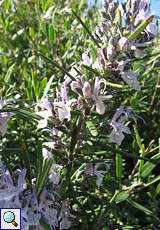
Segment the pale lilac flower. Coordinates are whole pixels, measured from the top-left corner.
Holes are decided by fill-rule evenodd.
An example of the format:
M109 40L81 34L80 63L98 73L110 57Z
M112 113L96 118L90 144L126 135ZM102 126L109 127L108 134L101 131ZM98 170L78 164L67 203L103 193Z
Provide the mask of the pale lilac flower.
M121 76L124 80L126 83L130 85L131 84L134 89L138 91L142 90L140 88L139 82L137 80L137 76L139 76L139 75L138 73L134 73L134 71L130 70L126 70L128 71L123 71L121 72Z
M102 78L102 79L99 80L98 76L97 78L96 76L94 87L93 94L91 94L92 101L93 100L96 104L96 109L97 113L102 114L104 114L106 109L106 107L104 103L102 101L107 99L112 98L112 95L106 95L100 96L98 95L100 90L100 84L103 83L105 84L104 89L105 91L106 84L106 80Z
M58 220L61 220L60 225L60 230L65 229L69 229L71 226L71 221L68 220L67 217L76 218L74 215L70 214L69 208L67 207L67 203L65 199L62 203L62 206L60 214Z
M56 169L59 168L63 168L63 166L56 164L52 164L51 169L50 167L49 178L51 182L52 180L54 185L58 185L60 180L60 174L55 172Z
M58 227L57 210L51 206L54 204L58 206L59 206L59 203L56 202L54 196L55 194L60 198L59 194L51 190L48 190L44 187L42 192L40 196L39 209L39 211L42 215L46 221L50 226L52 228Z
M98 190L100 186L105 176L106 175L102 175L108 173L107 171L98 171L97 169L99 165L105 164L108 168L109 169L110 169L109 165L107 163L103 162L101 163L97 163L94 167L94 175L96 175L98 177L96 181L96 184L98 188Z
M144 51L139 48L142 48L144 49L148 47L148 45L146 44L140 43L136 43L133 41L132 40L129 44L128 50L135 51L137 57L139 58L143 58L145 56L143 52Z
M24 169L20 172L19 173L18 183L16 187L13 185L13 181L11 177L10 173L7 168L6 172L5 169L6 165L3 165L0 171L2 175L2 177L0 181L0 187L3 186L4 186L4 189L1 189L0 198L0 200L6 199L10 200L11 199L23 191L23 187L26 183L25 179L26 171L28 170Z
M87 163L85 167L84 173L85 175L89 175L93 174L93 169L94 171L93 166L91 163Z
M90 57L85 53L83 53L82 56L83 61L80 63L82 63L89 66L92 64L93 64L92 58L88 58Z
M44 118L54 117L53 116L53 105L51 101L47 98L45 98L40 101L41 102L36 103L36 109L35 107L36 113L37 114L43 117ZM37 111L37 107L39 107L43 110L40 111Z
M40 101L41 102L36 103L36 109L35 107L36 114L44 118L44 119L39 120L38 123L37 129L36 132L39 129L41 129L47 126L47 119L52 118L54 117L53 108L53 103L47 98L45 98ZM41 111L37 111L37 107L40 107L41 109Z
M126 61L120 60L122 61L118 62L117 61L118 65L116 69L117 70L119 70L121 72L124 70L125 66L129 61L129 59L124 60Z
M106 177L102 174L107 173L107 171L99 171L97 170L99 166L100 165L104 164L110 169L109 165L105 162L101 162L103 163L99 163L95 164L94 168L93 165L91 163L87 163L84 170L84 175L92 176L96 176L98 177L96 181L96 184L99 190L99 188L102 182L104 177ZM83 171L81 171L80 176L81 175ZM79 175L77 175L77 179L78 177Z
M61 101L58 101L56 98L54 101L54 106L58 108L58 115L60 120L64 119L65 118L69 120L70 120L71 117L70 112L70 108L71 104L76 102L77 101L76 99L72 99L68 101L67 98L67 93L65 85L62 85L61 88Z
M134 73L132 70L126 70L124 71L125 66L129 61L129 59L124 60L126 61L120 60L122 61L118 62L118 68L117 66L116 70L119 70L122 78L123 78L126 83L130 85L131 84L134 89L138 91L142 90L140 88L140 87L139 83L137 79L137 75L138 77L139 75L138 73Z
M67 86L72 80L71 78L66 75L65 74L64 79L65 79L63 83L63 85ZM70 72L69 70L69 74L73 76L75 78L77 75L77 73L75 69L73 67ZM81 71L79 66L78 70ZM75 67L76 67L76 66L75 65Z
M56 164L52 164L52 165L49 172L49 177L50 181L53 181L53 184L58 184L60 179L60 174L55 172L56 169L59 168L63 168L63 166ZM52 146L48 146L51 147L50 153L47 149L43 148L42 147L43 161L43 166L47 158L47 161L52 158ZM48 143L53 143L51 142L45 142L47 143L42 143L47 146Z
M120 106L118 109L110 122L110 124L113 128L112 133L111 131L109 142L113 142L117 144L118 146L122 144L121 143L125 136L124 135L122 132L122 131L127 134L130 134L131 132L129 128L123 124L122 123L126 120L128 120L128 118L132 118L136 123L136 119L133 117L140 117L134 113L130 115L131 111L129 108L127 111L124 109L124 106ZM119 117L122 115L120 114L124 114L125 115L120 118ZM118 117L120 119L117 122Z

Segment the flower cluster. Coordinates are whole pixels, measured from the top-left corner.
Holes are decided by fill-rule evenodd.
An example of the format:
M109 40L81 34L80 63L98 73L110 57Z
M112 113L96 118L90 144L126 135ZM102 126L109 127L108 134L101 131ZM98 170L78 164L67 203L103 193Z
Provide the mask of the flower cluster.
M71 111L81 111L84 117L89 117L94 110L101 115L105 114L109 108L111 108L114 97L115 87L122 87L116 83L122 79L128 84L132 86L136 90L140 91L140 84L137 78L139 74L133 71L134 65L131 60L137 57L143 58L143 50L149 46L146 43L156 36L157 26L151 22L153 15L147 17L146 12L148 5L146 0L138 1L129 1L125 4L119 3L119 1L110 1L104 0L102 3L103 7L99 12L101 16L102 22L96 29L95 33L93 35L97 45L93 45L88 50L83 53L78 65L75 65L69 73L69 76L65 75L64 80L56 89L56 99L51 99L48 97L37 103L36 113L44 118L38 122L38 129L43 128L47 126L47 119L51 119L55 121L55 126L59 126L64 125L67 129L71 127L68 122L71 120ZM131 116L126 116L128 110L126 111L120 106L116 113L110 121L106 121L113 129L110 135L109 142L114 142L119 146L124 138L123 132L130 135L131 131L126 127L124 123L128 118L132 118L137 116L135 113ZM68 99L69 87L75 94L75 98ZM123 15L126 24L122 26L122 15ZM145 22L145 29L141 30L141 24ZM117 118L123 113L125 113L124 117L117 120ZM40 106L40 111L37 110Z

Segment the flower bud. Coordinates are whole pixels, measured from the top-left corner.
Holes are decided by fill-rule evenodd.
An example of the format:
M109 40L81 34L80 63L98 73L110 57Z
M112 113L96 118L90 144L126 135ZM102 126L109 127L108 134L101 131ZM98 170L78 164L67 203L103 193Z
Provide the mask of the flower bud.
M83 91L83 96L86 97L90 97L91 93L91 87L89 83L90 82L85 81L82 91Z
M70 84L72 91L76 92L77 94L77 90L75 89L79 88L79 86L78 82L74 81L73 80L71 84Z
M101 26L102 33L103 32L110 32L110 27L108 22L104 23L102 22L100 26Z
M129 43L128 39L126 37L122 37L122 39L121 37L117 44L116 49L116 51L120 51L122 53L126 51L128 47Z
M109 40L109 45L111 45L115 46L115 42L116 38L112 36L111 36Z
M112 3L109 3L108 11L111 12L113 12L115 9L114 3L110 2Z
M69 159L70 161L74 161L74 157L72 153L69 154Z
M102 5L107 11L108 9L108 2L106 0L102 0Z
M114 3L110 2L112 3L109 3L109 5L108 10L112 18L112 21L115 17L115 7Z
M102 50L102 56L106 61L107 57L107 51L106 47L103 47Z
M83 101L81 97L78 97L78 110L82 110L84 105Z
M113 59L114 49L113 45L109 45L107 48L107 59L110 61L114 60Z
M77 148L82 147L82 141L83 140L79 139L76 144Z
M61 121L57 116L56 121L55 127L57 127L61 125Z

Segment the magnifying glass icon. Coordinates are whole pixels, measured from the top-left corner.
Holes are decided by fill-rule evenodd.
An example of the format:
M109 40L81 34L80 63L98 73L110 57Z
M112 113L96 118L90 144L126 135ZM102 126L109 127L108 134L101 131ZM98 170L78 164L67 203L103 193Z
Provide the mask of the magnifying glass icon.
M3 217L4 221L8 223L12 223L16 228L18 225L15 221L15 216L13 212L9 211L8 211L4 213Z

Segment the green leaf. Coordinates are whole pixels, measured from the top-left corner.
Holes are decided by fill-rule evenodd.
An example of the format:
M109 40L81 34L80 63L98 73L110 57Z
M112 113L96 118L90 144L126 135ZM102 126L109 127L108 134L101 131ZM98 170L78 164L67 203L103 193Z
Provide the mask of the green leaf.
M35 5L35 9L37 13L40 23L41 21L41 13L38 6L37 5L36 3Z
M43 93L42 99L44 99L48 92L51 86L52 82L54 78L54 75L52 75L49 80L44 90L44 95Z
M130 42L136 38L137 38L140 33L146 28L149 23L153 20L154 16L153 14L149 16L146 20L141 23L142 24L138 26L132 34L128 36L128 38L129 42Z
M10 165L7 159L5 154L3 152L1 153L2 157L3 161L4 161L4 165L6 165L6 168L10 171L8 172L12 173L12 170ZM2 151L3 151L3 150L2 149Z
M31 182L32 176L31 177L31 172L30 161L29 154L25 145L26 144L22 144L22 150L23 160L24 166L27 170L26 176L29 181Z
M141 140L141 138L140 137L137 129L135 129L136 137L137 142L140 149L142 149Z
M116 174L119 184L121 183L122 175L122 155L117 153L116 154Z
M34 100L32 98L31 89L27 87L26 90L27 92L27 96L30 101Z
M52 157L51 159L48 160L47 158L45 161L44 166L42 170L43 171L37 172L40 173L36 176L40 179L38 181L36 178L36 196L37 198L40 193L43 187L46 180L51 167L53 162L53 161ZM38 164L38 159L37 162Z
M88 196L93 199L93 200L98 201L99 204L103 203L112 208L115 208L116 210L117 207L118 206L109 202L105 199L100 198L96 195L91 194L88 192L82 189L81 188L81 193L86 195L87 196Z
M33 40L35 37L35 32L33 28L31 26L29 29L29 33Z
M95 221L97 221L97 219L94 209L93 205L89 196L87 196L87 200L90 208L92 212L92 214L94 217Z
M122 191L122 192L118 194L115 200L118 204L119 203L125 200L129 197L130 193L130 191L128 190L124 191Z
M55 31L52 24L50 24L49 27L49 40L51 44L52 44L55 38Z
M58 194L61 196L62 196L66 188L67 187L70 180L71 174L72 165L70 164L69 164L66 166L67 170L67 171L65 179L62 180L58 190Z
M8 19L6 22L5 29L6 34L9 26L10 21Z
M71 138L70 149L70 153L73 153L75 148L77 137L77 127L75 123L74 128L72 132Z
M92 122L93 121L86 121L86 125L89 130L89 131L91 134L91 135L95 137L98 136L98 132L95 126Z
M156 188L156 193L159 194L160 194L160 183L159 183Z
M77 14L72 8L71 10L77 19L81 24L86 31L94 42L100 49L101 47L98 42L97 42L92 34L85 24L80 18Z
M37 100L33 86L32 85L31 92L32 98L34 102L37 102Z
M141 177L144 178L150 174L150 173L156 166L159 162L160 160L160 153L157 154L150 158L150 160L145 163L143 167L143 171L142 172Z
M1 148L0 149L2 149L2 150L4 153L9 152L19 152L23 149L21 148Z
M3 13L1 13L0 18L0 19L2 23L3 28L5 31L5 19L3 15Z
M83 67L96 75L100 75L100 73L96 70L89 66L84 64L81 64Z
M40 178L42 170L42 164L38 158L37 160L37 168L36 177L35 190L39 189L38 188L38 186L40 182L39 183L40 179Z
M42 152L42 142L39 138L38 140L38 144L37 153L37 158L42 166L43 163L43 159Z
M38 51L37 54L39 54L41 57L42 55L42 59L43 58L54 65L56 67L62 71L62 72L68 76L74 81L75 81L75 78L62 67L56 63L56 62L49 58L45 56L45 55Z
M32 81L34 90L35 96L39 96L37 94L38 82L37 77L38 76L34 75L33 69L31 69Z
M146 183L145 182L145 186L151 185L152 184L158 181L159 179L160 181L160 175L157 176L153 178L153 179Z
M83 27L82 33L83 35L83 37L84 39L87 33L86 29ZM88 29L89 26L88 23L88 19L86 19L84 23Z
M3 112L12 112L20 110L20 108L3 108L5 109L0 109L0 113Z
M119 84L112 83L107 81L106 84L106 85L117 88L123 88L123 86Z
M40 100L42 96L42 92L47 83L47 78L45 77L42 81L40 85L38 96L38 97Z
M126 199L131 205L140 210L143 212L144 212L149 215L153 217L157 220L159 221L159 218L151 211L145 207L141 205L130 199Z
M65 28L65 30L66 32L69 28L69 21L67 20L65 20L64 24Z
M118 153L124 156L133 158L138 159L148 160L148 158L144 157L139 157L141 156L134 155L130 153L127 153L127 152L112 148L112 147L105 145L97 141L91 140L90 138L90 141L94 143L94 144L103 148L109 151L111 151L117 153Z
M7 85L9 83L13 70L14 64L11 66L10 67L8 70L4 79L4 85Z

